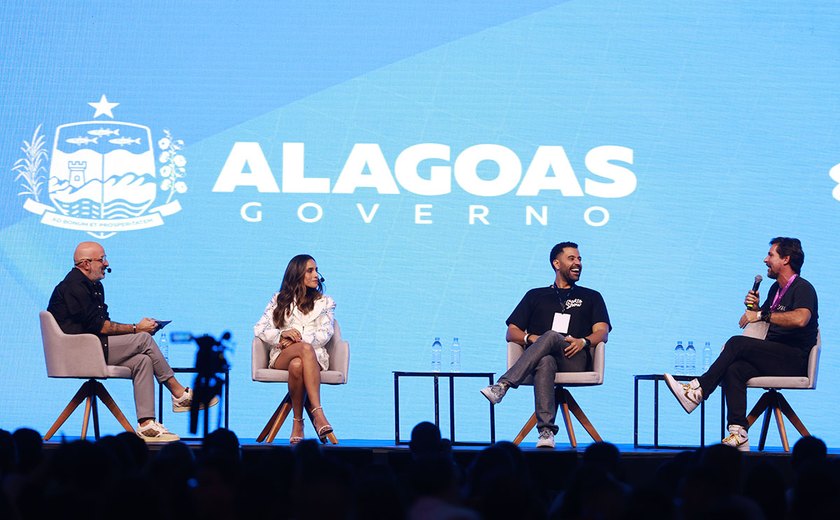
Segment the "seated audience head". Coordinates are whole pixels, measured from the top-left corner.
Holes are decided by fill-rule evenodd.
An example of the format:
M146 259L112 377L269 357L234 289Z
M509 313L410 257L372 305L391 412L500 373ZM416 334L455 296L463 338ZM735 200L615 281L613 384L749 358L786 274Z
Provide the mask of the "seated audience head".
M205 459L213 458L226 460L232 463L238 463L241 459L241 454L240 445L237 435L232 431L224 428L220 428L206 435L202 443L202 457Z
M16 470L17 466L17 452L14 439L11 433L0 428L0 478Z
M827 448L825 444L821 439L811 436L805 436L798 440L793 447L791 461L793 468L798 470L808 464L812 464L826 460L827 454Z
M411 438L409 445L412 455L415 459L432 456L438 456L444 454L448 454L449 448L449 442L441 438L441 434L439 428L431 422L420 422L412 429Z
M149 458L149 448L147 443L137 435L135 433L126 431L118 434L115 437L127 447L130 452L137 467L143 469L146 465Z
M596 465L604 469L613 477L623 480L621 473L621 457L618 448L613 444L606 442L597 442L588 446L585 450L583 456L583 461L585 464Z
M763 513L765 520L784 520L787 510L787 502L785 481L777 466L761 459L748 469L744 482L744 489L743 493L746 498L750 499L760 508Z
M18 468L21 473L29 473L42 463L43 457L43 440L40 433L30 428L21 428L15 431L13 435L18 455Z
M698 462L700 466L707 467L720 473L722 478L727 481L729 489L738 489L741 483L741 477L743 461L742 453L735 448L731 446L723 444L715 444L698 450Z

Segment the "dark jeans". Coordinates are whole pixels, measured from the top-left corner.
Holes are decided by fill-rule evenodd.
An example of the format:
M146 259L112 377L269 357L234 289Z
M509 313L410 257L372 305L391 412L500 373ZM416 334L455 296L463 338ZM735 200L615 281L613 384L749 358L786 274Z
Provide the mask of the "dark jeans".
M747 429L746 408L746 383L750 378L760 376L798 376L807 374L808 351L780 343L738 335L729 339L721 353L705 374L698 378L704 399L708 398L717 386L721 384L725 390L726 405L728 410L727 421L729 425L739 425Z
M506 373L499 378L513 388L517 388L521 384L527 384L532 383L534 387L535 405L538 430L550 429L555 435L559 429L554 423L556 417L557 405L555 401L554 382L556 372L576 372L585 371L591 363L591 355L587 348L568 359L562 354L568 343L564 340L565 336L554 331L549 331L539 337L537 341L525 349L522 355Z

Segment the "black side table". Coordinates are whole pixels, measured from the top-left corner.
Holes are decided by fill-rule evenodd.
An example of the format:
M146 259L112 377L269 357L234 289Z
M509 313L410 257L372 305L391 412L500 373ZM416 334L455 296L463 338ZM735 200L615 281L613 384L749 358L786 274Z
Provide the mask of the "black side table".
M668 446L659 444L659 383L664 381L664 374L643 374L645 375L634 375L634 448L639 449L645 449L649 448L656 449L680 449L693 448L697 446ZM639 381L652 381L654 386L654 393L653 440L653 444L640 444L638 439L639 409ZM705 446L705 400L700 405L700 446ZM691 375L674 375L673 377L678 381L683 381L688 382L698 377ZM721 391L721 406L723 407L724 399Z
M222 405L223 407L223 423L225 429L229 429L229 368L223 371L216 372L216 375L223 375L224 396ZM159 383L158 396L158 422L163 423L164 419L164 408L163 404L164 388L164 383ZM197 374L198 370L193 367L172 367L173 372L178 373L192 373Z
M400 420L399 381L401 377L420 377L433 378L434 414L435 412L434 424L439 427L440 402L439 395L439 378L449 379L449 408L450 440L453 445L484 445L488 443L478 442L457 442L455 438L454 382L458 378L488 378L488 384L493 384L494 373L490 372L428 372L394 371L395 434L395 443L399 445L409 443L400 439ZM495 410L491 403L489 409L490 444L495 443Z

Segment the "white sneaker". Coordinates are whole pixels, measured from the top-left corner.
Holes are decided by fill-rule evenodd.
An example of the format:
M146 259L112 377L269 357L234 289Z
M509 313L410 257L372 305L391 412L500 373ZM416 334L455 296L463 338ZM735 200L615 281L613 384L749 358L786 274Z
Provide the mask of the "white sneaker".
M501 401L505 394L507 390L507 386L498 383L491 385L486 387L479 391L493 404L497 404Z
M138 436L147 442L171 442L180 440L179 436L170 432L159 422L152 420L145 426L138 426L136 432Z
M539 434L539 438L536 444L536 448L546 448L551 449L555 448L555 438L554 434L551 430L545 429L547 430L542 430Z
M183 395L179 398L172 397L172 406L173 412L179 413L182 412L189 412L193 398L193 391L187 386ZM209 403L209 407L213 407L219 403L219 398L215 395ZM203 409L205 408L203 404L201 404L199 409Z
M703 400L702 390L697 379L693 379L688 383L680 383L671 375L665 372L664 379L669 389L687 413L691 413Z
M721 441L724 444L734 447L743 452L749 452L750 450L747 430L739 425L729 425L728 427L729 435Z

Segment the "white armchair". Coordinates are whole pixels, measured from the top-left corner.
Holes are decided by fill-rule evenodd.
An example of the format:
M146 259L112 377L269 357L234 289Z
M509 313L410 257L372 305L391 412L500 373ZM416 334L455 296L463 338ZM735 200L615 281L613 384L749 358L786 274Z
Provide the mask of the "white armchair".
M600 443L603 440L566 387L597 386L603 384L604 378L605 356L605 343L601 342L592 349L593 370L583 372L557 372L555 376L555 399L564 422L569 438L571 447L577 448L577 443L571 420L571 414L573 414L593 439ZM524 352L524 347L514 342L508 342L507 355L507 365L509 369ZM536 413L533 413L513 441L518 446L535 426L537 422Z
M335 320L334 325L334 334L325 347L329 354L330 362L328 370L320 372L321 384L338 385L347 383L349 370L349 343L342 339L339 324ZM266 345L259 338L254 337L252 344L252 381L271 383L288 382L289 372L285 370L269 369L268 365L270 346ZM272 442L291 410L291 401L288 391L275 411L257 438L257 442ZM335 434L330 433L327 437L332 444L339 444ZM305 406L307 413L311 415L308 406Z

